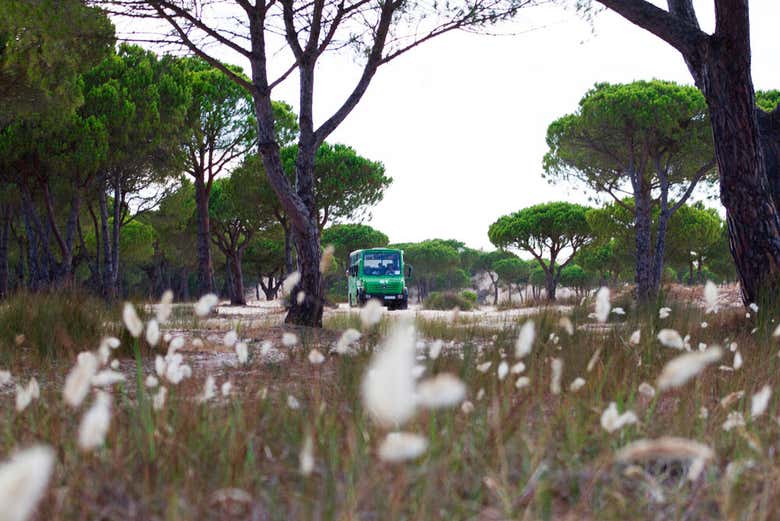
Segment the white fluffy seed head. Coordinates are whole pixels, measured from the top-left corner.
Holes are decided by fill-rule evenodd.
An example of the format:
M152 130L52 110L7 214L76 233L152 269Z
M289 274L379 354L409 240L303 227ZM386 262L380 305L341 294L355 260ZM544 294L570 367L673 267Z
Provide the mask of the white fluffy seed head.
M360 317L363 329L366 329L372 327L380 321L384 312L382 304L377 299L370 299L363 307L360 311Z
M173 291L169 289L164 292L162 296L156 312L156 319L159 324L165 324L169 319L172 312L172 307L174 296Z
M98 390L96 398L93 404L83 417L79 429L79 434L78 439L80 448L85 451L90 451L104 444L106 435L110 426L111 410L111 404L112 400L110 394Z
M313 365L319 365L325 362L325 357L320 351L316 349L312 349L308 354L308 358L309 362Z
M743 359L741 353L737 350L734 355L733 361L733 365L732 366L734 370L739 370L743 365Z
M676 349L683 349L685 344L683 339L677 331L672 329L662 329L658 332L657 337L660 343L665 346Z
M290 295L295 286L299 283L301 279L301 275L298 271L294 271L286 277L282 285L282 291L284 295Z
M195 303L194 310L195 314L199 317L204 317L210 314L212 310L219 302L218 297L212 293L204 295Z
M67 375L63 389L63 395L65 403L71 407L78 407L83 401L89 391L91 384L91 379L95 375L98 368L98 359L92 352L82 352L77 359L77 363Z
M204 383L203 391L202 392L198 399L201 402L206 402L210 400L216 396L216 384L215 379L212 375L208 375Z
M637 329L632 333L628 342L632 345L637 345L640 343L641 339L641 330Z
M417 387L417 400L420 406L429 409L436 409L456 406L464 400L466 393L466 386L460 379L453 375L448 373L442 373L420 382Z
M164 407L167 394L167 388L163 386L160 386L157 392L153 397L153 409L156 411L161 411Z
M771 397L772 391L769 385L764 385L761 390L752 396L751 403L751 417L754 418L763 415L767 408Z
M111 386L126 380L125 374L113 370L107 369L99 372L92 377L91 380L92 385L98 387L106 387Z
M413 326L405 321L402 321L392 329L383 346L375 353L363 378L362 387L362 396L364 407L374 421L383 426L401 426L414 415L416 408L415 380L413 374L413 368L415 364L415 332Z
M650 384L646 382L642 382L638 388L639 393L649 399L651 399L655 396L656 392L654 388Z
M710 280L708 280L705 285L704 290L704 297L706 308L706 313L716 313L718 310L718 290L716 285Z
M561 393L561 379L562 375L563 363L560 358L554 358L551 363L551 378L550 387L551 393L556 395Z
M282 344L286 347L290 348L295 346L298 342L298 337L294 333L286 332L282 334Z
M502 360L499 365L497 369L497 376L500 381L504 380L509 373L509 368L508 363L504 360Z
M515 385L516 389L521 389L526 387L530 385L530 378L526 376L521 376L516 380Z
M740 428L745 426L745 421L743 416L741 412L733 411L728 414L726 421L722 425L722 430L729 431L735 428Z
M143 323L138 316L134 306L129 302L125 302L123 309L123 321L130 334L135 338L139 338L144 329Z
M601 418L601 425L603 429L610 433L621 429L626 425L635 423L639 420L633 411L627 411L622 414L618 413L616 402L610 402L608 408L603 411Z
M535 326L533 321L529 320L524 323L520 330L515 347L515 356L518 358L523 358L531 352L535 336Z
M299 467L300 473L304 476L308 476L313 472L315 463L314 456L314 445L312 436L310 434L305 437L299 456Z
M421 455L427 450L428 444L427 439L417 434L402 432L390 432L385 438L380 445L378 453L380 459L387 462L394 463L415 459Z
M244 342L237 342L235 345L235 350L238 360L239 364L246 364L248 360L248 345Z
M338 354L343 355L351 354L353 349L352 348L353 344L357 342L361 337L361 333L355 329L349 328L342 333L334 349Z
M606 287L601 287L598 291L596 295L595 313L597 321L604 324L607 320L611 309L610 298L610 290Z
M22 412L28 407L31 402L39 397L40 392L36 377L31 378L26 386L16 385L15 405L17 412Z
M157 345L160 339L160 331L158 321L155 319L151 319L148 323L146 329L146 335L145 337L148 344L153 347Z
M577 377L569 386L569 390L572 392L576 392L580 390L586 383L586 381L581 377Z
M30 519L38 503L45 492L53 469L55 458L55 451L47 446L40 445L28 448L15 454L0 466L0 520L5 521L25 521Z
M436 360L440 355L443 345L443 341L439 339L432 341L429 347L428 355L431 360Z
M698 374L708 365L717 361L722 357L722 349L716 345L700 352L692 352L681 355L673 359L665 365L661 373L658 378L657 383L659 390L663 390L674 387L679 387Z
M511 366L510 371L513 374L518 374L522 373L525 369L526 367L524 363L522 362L518 362Z
M571 320L568 316L562 316L559 320L559 326L567 332L570 336L574 334L574 326Z

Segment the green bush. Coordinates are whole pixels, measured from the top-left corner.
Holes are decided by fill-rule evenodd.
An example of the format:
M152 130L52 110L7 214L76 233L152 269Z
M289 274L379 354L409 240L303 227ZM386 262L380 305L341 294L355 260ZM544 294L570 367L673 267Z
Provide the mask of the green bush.
M120 314L110 308L102 300L79 291L60 291L56 292L36 293L18 293L0 304L0 360L8 361L13 359L23 351L37 356L42 360L65 357L71 358L80 351L96 349L102 336L106 333L105 325L117 320Z
M423 303L423 309L444 310L449 310L457 307L465 311L473 309L473 304L471 301L460 294L451 292L431 292Z
M461 296L465 299L469 301L473 304L476 304L477 300L477 296L476 292L469 290L464 290L461 292Z

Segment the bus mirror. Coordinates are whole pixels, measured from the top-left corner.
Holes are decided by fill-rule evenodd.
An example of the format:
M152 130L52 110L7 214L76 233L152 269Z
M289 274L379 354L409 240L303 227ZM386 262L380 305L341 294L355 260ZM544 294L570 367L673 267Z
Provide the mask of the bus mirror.
M412 272L413 270L411 265L407 265L407 278L411 278L412 276Z

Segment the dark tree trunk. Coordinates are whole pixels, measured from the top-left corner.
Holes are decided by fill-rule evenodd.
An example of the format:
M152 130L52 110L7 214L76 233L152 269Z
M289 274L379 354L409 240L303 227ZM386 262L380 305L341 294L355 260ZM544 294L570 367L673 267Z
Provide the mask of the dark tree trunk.
M715 151L720 173L721 201L726 208L731 250L741 284L744 303L756 302L763 289L777 290L780 264L780 221L774 201L769 191L754 102L753 87L749 69L750 61L749 55L741 60L733 60L730 53L725 53L722 45L713 45L709 65L705 70L703 90L709 106L715 144Z
M100 236L102 240L102 289L103 297L108 300L112 300L116 298L116 287L113 283L114 280L112 256L111 252L112 248L109 230L109 215L106 191L107 189L105 174L103 175L98 195L99 202L100 224Z
M197 247L198 269L198 289L200 296L213 292L213 266L210 243L210 222L208 209L209 199L208 191L202 174L195 177L196 204L197 224Z
M232 273L231 305L246 305L245 291L242 268L242 253L239 251L234 253L231 259L230 266Z
M493 306L498 306L499 290L497 279L489 272L488 271L488 275L491 281L493 288L494 299L493 300Z
M65 283L69 285L73 283L74 259L75 241L78 225L79 215L81 208L81 195L76 191L71 200L71 204L70 213L66 225L65 236L66 254L63 259L63 279Z
M114 295L120 295L119 259L120 255L119 248L121 228L123 195L120 176L118 171L115 172L114 185L113 218L111 236L111 272L112 278L110 282Z
M180 292L181 296L181 300L185 301L189 301L191 296L189 286L189 273L186 267L181 268L180 274L181 286L181 290Z
M77 222L77 235L79 240L79 244L82 252L81 254L86 260L90 273L90 277L88 283L89 287L93 289L96 292L100 290L99 258L97 256L93 258L89 253L84 238L82 225L81 225L80 218ZM96 234L96 246L99 245L98 237Z
M19 252L15 269L15 273L16 279L13 285L13 289L19 289L25 286L25 259L27 252L27 245L25 242L23 234L16 232L13 223L13 219L10 220L10 230L17 244L18 250Z
M637 285L637 300L641 303L647 303L653 297L653 272L651 250L651 229L652 225L651 204L649 189L643 189L635 192L635 228L636 236L635 240L636 270L635 280Z
M42 277L41 273L42 269L39 262L39 237L33 224L33 215L34 211L29 193L26 189L22 189L22 199L21 197L23 222L27 239L27 252L28 276L27 287L32 291L37 291L40 287Z
M284 227L284 258L285 274L289 275L291 273L295 270L293 259L293 246L292 235L291 231L288 227Z
M547 300L551 302L556 302L557 279L552 271L545 273L545 288Z
M300 281L291 294L290 309L285 321L287 323L317 327L322 327L323 302L323 294L322 279L319 267L321 251L320 251L319 228L315 218L313 225L309 228L307 236L295 232L295 238L300 277ZM303 298L299 297L299 292L303 292Z
M9 242L10 232L11 210L10 206L6 205L0 205L0 299L7 298L9 293Z
M662 208L658 218L658 223L653 260L653 277L650 298L656 298L659 292L663 275L666 238L670 216L668 211Z

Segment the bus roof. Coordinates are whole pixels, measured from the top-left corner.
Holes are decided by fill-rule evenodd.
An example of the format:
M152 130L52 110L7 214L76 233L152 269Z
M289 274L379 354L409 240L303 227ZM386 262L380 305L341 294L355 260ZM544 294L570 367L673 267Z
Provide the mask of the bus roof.
M350 253L350 257L355 254L366 252L398 252L403 253L403 250L395 248L379 247L380 248L375 248L363 249L355 250Z

